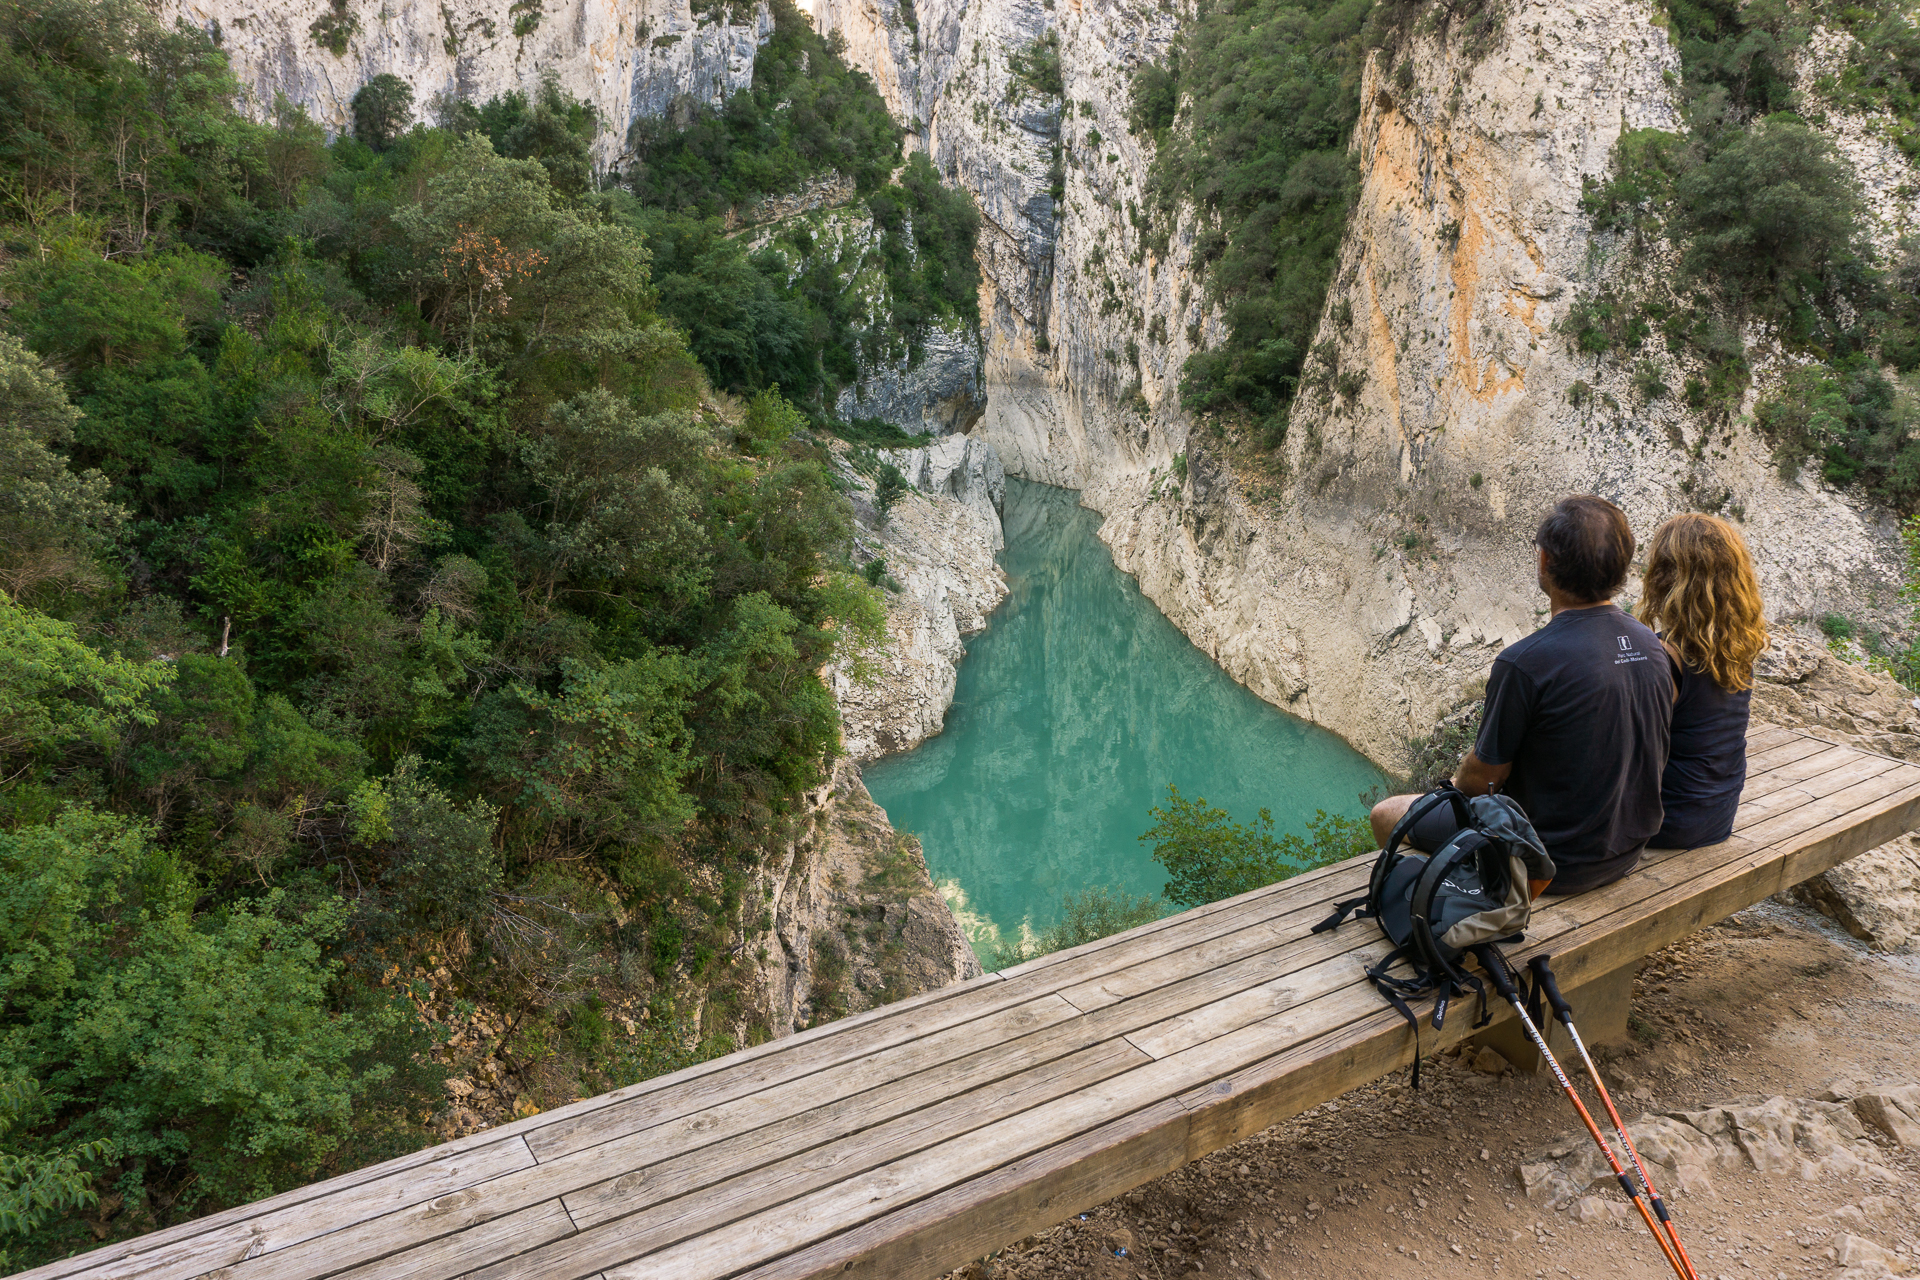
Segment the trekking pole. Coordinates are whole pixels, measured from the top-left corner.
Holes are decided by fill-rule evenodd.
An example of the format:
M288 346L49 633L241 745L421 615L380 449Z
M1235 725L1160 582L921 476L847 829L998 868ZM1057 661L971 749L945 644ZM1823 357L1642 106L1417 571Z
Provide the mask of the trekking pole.
M1623 1167L1548 1047L1543 1035L1528 1015L1504 958L1496 946L1489 943L1471 948L1500 996L1512 1006L1529 1038L1551 1070L1556 1080L1601 1150L1620 1185L1638 1210L1661 1250L1680 1280L1697 1280L1684 1266L1661 1231L1639 1190Z
M1641 1181L1651 1205L1671 1243L1673 1251L1685 1266L1689 1280L1698 1280L1698 1276L1682 1243L1664 1200L1653 1183L1620 1115L1588 1050L1574 1025L1572 1009L1559 990L1547 955L1532 957L1529 965L1538 991L1543 994L1555 1017L1563 1026L1579 1054Z

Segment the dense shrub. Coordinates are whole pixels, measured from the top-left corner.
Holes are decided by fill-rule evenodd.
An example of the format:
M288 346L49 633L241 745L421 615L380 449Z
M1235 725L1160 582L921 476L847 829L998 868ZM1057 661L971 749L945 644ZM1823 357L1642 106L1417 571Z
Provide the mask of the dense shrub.
M1133 87L1133 126L1151 133L1158 145L1149 184L1155 235L1162 238L1180 206L1190 205L1203 224L1200 253L1210 297L1226 308L1231 335L1223 347L1191 356L1182 379L1183 402L1195 410L1233 403L1265 417L1281 417L1292 399L1314 334L1357 185L1355 163L1345 147L1359 109L1360 34L1369 6L1366 0L1266 0L1248 5L1204 5L1167 64L1137 71Z
M865 73L845 66L838 33L824 40L790 0L773 0L774 35L756 52L753 85L732 95L719 109L701 111L683 127L670 118L635 120L628 136L636 160L627 180L645 206L710 218L768 195L793 190L810 178L833 170L854 180L863 193L881 186L898 160L901 135Z
M1920 503L1920 453L1911 401L1873 367L1879 360L1909 371L1920 361L1920 250L1903 243L1891 263L1876 263L1865 233L1863 198L1851 167L1831 142L1795 114L1787 59L1808 37L1804 15L1774 0L1744 5L1688 1L1671 9L1686 75L1682 92L1689 133L1640 130L1622 133L1606 180L1589 183L1582 204L1600 231L1624 233L1641 256L1662 236L1679 251L1678 306L1614 288L1577 301L1561 327L1576 350L1627 356L1658 326L1671 348L1692 353L1708 370L1687 380L1681 395L1690 407L1728 417L1745 393L1749 373L1739 332L1750 320L1765 323L1789 349L1814 361L1797 367L1756 409L1757 423L1789 475L1816 458L1824 480L1857 485L1904 512ZM1906 59L1920 44L1909 19L1890 11L1848 9L1834 16L1857 37L1844 73L1821 83L1821 90L1857 107L1911 103L1914 70Z
M284 102L266 125L242 117L224 57L208 37L107 0L0 6L0 282L9 303L0 339L0 823L0 1213L25 1194L71 1210L95 1193L122 1197L111 1231L141 1230L421 1144L438 1097L403 974L450 964L461 997L507 1011L514 1029L486 1048L530 1071L563 1042L595 1056L593 1075L551 1084L565 1095L725 1046L726 998L691 1028L666 995L640 1051L561 1025L615 971L643 994L689 973L721 991L732 981L749 874L837 749L837 713L819 671L842 648L877 637L881 605L850 565L852 509L776 381L821 390L833 372L818 352L835 330L807 308L734 326L702 320L697 286L761 280L753 305L780 298L781 268L729 257L712 223L650 255L633 196L591 191L592 112L553 88L440 112L448 126L413 125L392 96L363 134L327 143ZM756 89L658 153L695 157L703 127L754 118L724 202L836 166L859 176L883 231L880 266L913 323L969 312L972 215L919 164L889 187L898 139L875 94L785 9ZM94 1240L77 1216L9 1216L24 1263ZM704 357L721 384L756 393L741 421L711 411ZM881 320L846 319L856 342Z
M970 327L978 323L977 209L968 193L943 186L923 153L910 156L898 180L868 194L865 205L882 233L876 253L886 284L886 313L870 315L862 295L846 287L846 275L865 266L860 260L842 261L831 255L805 219L789 226L770 248L752 254L740 238L725 235L721 221L646 208L618 193L607 201L613 215L640 229L652 251L659 310L686 328L690 346L719 386L742 392L778 384L791 397L823 414L830 410L834 391L854 378L864 348L869 363L903 343L912 356L927 326L955 318Z
M591 148L601 126L593 106L565 94L551 73L531 98L516 90L478 105L459 98L442 104L440 125L456 133L483 132L499 155L517 159L534 159L545 167L556 190L575 197L589 191L594 179Z
M1362 819L1319 811L1308 821L1306 835L1291 833L1275 837L1271 814L1263 808L1252 825L1237 824L1226 811L1208 806L1203 798L1187 800L1170 784L1166 804L1149 810L1156 824L1139 839L1153 846L1153 857L1167 869L1170 878L1163 895L1176 906L1191 907L1241 894L1317 867L1366 853L1374 847L1369 825Z
M384 151L413 124L414 93L409 83L390 73L383 73L372 78L356 92L352 101L355 138L376 151Z
M1808 462L1818 462L1822 479L1837 486L1858 483L1877 499L1905 512L1920 507L1920 390L1889 381L1869 359L1857 355L1833 367L1818 363L1790 371L1775 392L1755 406L1756 424L1775 449L1776 461L1790 477Z

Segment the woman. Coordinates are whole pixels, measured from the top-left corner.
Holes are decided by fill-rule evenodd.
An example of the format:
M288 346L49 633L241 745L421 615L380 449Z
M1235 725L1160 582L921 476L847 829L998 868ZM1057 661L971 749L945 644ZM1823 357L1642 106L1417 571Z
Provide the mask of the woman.
M1663 827L1648 843L1657 848L1690 848L1716 843L1729 837L1746 775L1745 737L1748 726L1754 662L1768 640L1755 573L1741 534L1725 520L1690 512L1667 521L1654 535L1649 546L1638 619L1658 632L1674 660L1676 688L1669 759L1662 779Z

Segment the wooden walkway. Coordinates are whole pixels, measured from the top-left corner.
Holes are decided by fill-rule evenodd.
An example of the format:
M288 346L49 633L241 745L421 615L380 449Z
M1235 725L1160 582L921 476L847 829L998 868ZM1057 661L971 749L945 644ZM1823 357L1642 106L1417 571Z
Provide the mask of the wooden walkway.
M658 1280L862 1275L897 1280L936 1275L1410 1062L1413 1042L1405 1024L1361 980L1361 968L1385 949L1367 921L1315 937L1307 929L1364 884L1369 859L1358 859L1079 948L234 1210L37 1269L31 1277L270 1280L354 1277ZM1733 839L1708 849L1656 853L1620 884L1545 906L1517 957L1548 949L1565 986L1580 985L1920 823L1920 768L1771 728L1750 738L1750 779ZM1472 1018L1456 1016L1443 1040L1422 1034L1429 1051L1466 1033Z

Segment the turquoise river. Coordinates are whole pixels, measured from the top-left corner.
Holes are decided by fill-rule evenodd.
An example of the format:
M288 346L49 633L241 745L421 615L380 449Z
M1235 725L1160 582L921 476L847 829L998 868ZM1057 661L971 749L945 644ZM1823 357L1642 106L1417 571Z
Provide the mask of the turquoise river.
M1163 800L1169 782L1250 824L1262 806L1271 810L1277 831L1302 830L1316 808L1359 815L1361 794L1384 782L1380 770L1334 735L1278 710L1236 683L1179 632L1117 567L1096 534L1100 518L1073 491L1009 480L1005 505L1006 549L1001 559L1011 590L984 633L971 638L944 731L912 751L883 759L865 769L865 783L897 828L920 836L930 870L988 961L994 937L1053 923L1062 896L1094 886L1159 895L1165 875L1138 837L1153 824L1148 809Z

